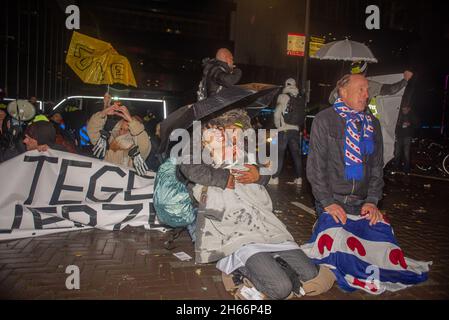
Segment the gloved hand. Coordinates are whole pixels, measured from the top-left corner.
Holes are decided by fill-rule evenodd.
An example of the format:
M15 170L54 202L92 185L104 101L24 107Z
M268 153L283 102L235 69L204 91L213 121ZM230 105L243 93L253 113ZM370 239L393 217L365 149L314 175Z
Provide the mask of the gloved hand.
M138 148L138 146L134 146L129 150L128 155L132 158L133 162L133 166L136 171L140 176L144 176L149 169L147 165L142 157Z
M95 145L92 150L94 156L100 159L104 159L106 152L108 148L108 141L110 136L110 132L101 129L100 133L100 137Z

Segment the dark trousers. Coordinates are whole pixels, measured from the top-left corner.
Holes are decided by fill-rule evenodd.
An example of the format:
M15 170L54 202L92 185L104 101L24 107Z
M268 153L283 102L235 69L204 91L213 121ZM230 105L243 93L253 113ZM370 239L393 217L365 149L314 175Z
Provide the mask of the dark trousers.
M410 173L410 159L411 137L405 136L407 137L396 137L395 145L394 158L395 158L394 163L397 170L401 170L402 169L406 173ZM402 164L402 163L404 164L402 168Z
M300 281L306 282L316 277L319 269L305 253L299 249L276 252L260 252L255 254L248 259L244 267L239 268L239 271L252 282L257 289L267 295L272 299L284 299L292 292L293 286L291 279L281 267L275 259L276 255L280 257L295 271L298 276Z
M273 179L279 177L282 171L283 167L285 154L288 146L293 159L296 174L296 178L302 177L302 158L300 150L300 143L301 139L299 131L295 130L288 130L279 132L278 137L278 168L277 172L273 175Z

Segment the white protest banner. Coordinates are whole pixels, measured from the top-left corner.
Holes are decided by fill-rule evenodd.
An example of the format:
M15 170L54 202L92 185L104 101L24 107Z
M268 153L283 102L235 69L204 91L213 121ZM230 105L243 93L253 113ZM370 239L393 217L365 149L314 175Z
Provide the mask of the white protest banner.
M377 96L376 99L377 110L382 130L384 151L384 164L386 165L394 156L395 130L396 124L398 117L401 102L405 89L401 89L399 92L393 95L385 96ZM402 74L394 74L370 77L367 79L385 84L391 84L399 81L403 79L404 75Z
M153 229L165 231L163 227L157 225L155 211L152 205L155 173L149 171L145 177L138 176L134 171L100 160L50 149L46 152L29 151L1 164L0 165L0 175L2 182L2 192L0 192L0 240L38 236L52 233L96 228L104 230L120 230L129 225L134 227L141 226L148 230Z

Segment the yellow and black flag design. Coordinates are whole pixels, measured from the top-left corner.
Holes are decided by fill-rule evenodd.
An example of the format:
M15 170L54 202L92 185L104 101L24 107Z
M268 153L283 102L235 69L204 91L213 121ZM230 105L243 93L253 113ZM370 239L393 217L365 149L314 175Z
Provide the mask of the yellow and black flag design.
M82 34L74 31L66 57L66 62L79 77L83 82L91 84L110 84L119 83L132 86L137 87L134 75L130 64L127 58L121 55L113 48L111 44Z

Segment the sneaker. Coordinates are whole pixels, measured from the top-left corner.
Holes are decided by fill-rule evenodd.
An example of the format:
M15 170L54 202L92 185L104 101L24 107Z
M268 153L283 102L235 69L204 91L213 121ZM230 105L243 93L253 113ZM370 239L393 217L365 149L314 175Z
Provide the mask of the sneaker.
M261 292L257 290L250 280L246 278L244 278L242 284L238 286L238 288L234 294L234 298L237 300L269 300L267 296Z
M294 181L294 184L298 185L302 185L302 178L298 177L300 178L296 178Z
M279 183L279 178L272 178L274 177L270 178L269 183L271 185L278 185Z

